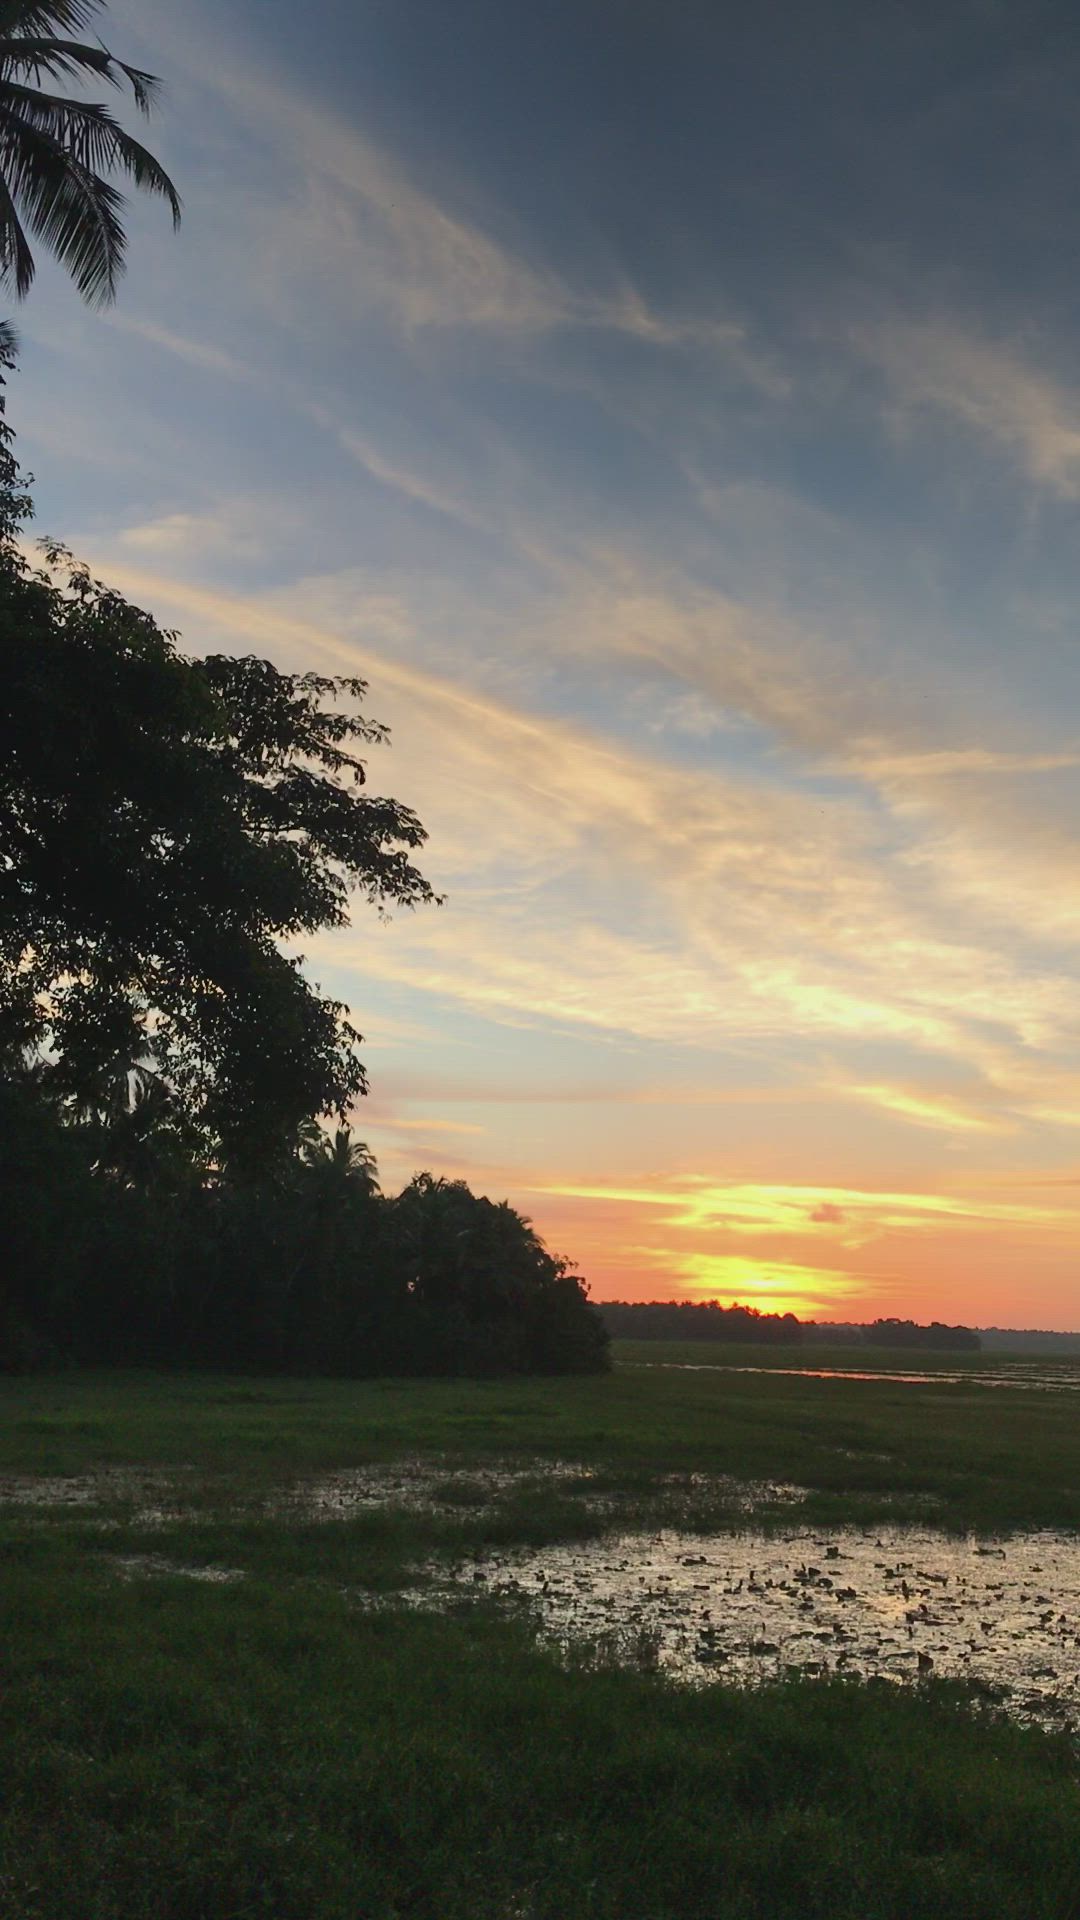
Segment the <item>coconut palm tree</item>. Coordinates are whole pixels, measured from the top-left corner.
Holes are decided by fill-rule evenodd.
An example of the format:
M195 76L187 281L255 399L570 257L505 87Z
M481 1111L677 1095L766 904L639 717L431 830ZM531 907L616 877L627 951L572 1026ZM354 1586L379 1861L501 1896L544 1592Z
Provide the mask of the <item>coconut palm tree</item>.
M180 1191L199 1179L203 1170L198 1140L165 1083L153 1072L137 1067L129 1078L131 1089L124 1107L112 1113L101 1127L95 1172L132 1188Z
M350 1127L338 1127L332 1137L314 1122L308 1122L300 1129L300 1150L302 1163L308 1168L320 1172L332 1187L376 1194L379 1188L376 1160L365 1142L352 1140Z
M87 44L69 36L84 32L104 8L105 0L0 0L0 279L22 300L33 281L35 264L23 223L66 267L87 304L102 305L112 301L124 264L126 237L121 217L126 198L105 176L123 174L140 189L165 198L178 225L182 206L172 181L156 159L120 126L106 106L52 92L41 83L100 80L117 89L129 85L137 107L145 116L151 112L158 84L155 77L115 59L101 43Z

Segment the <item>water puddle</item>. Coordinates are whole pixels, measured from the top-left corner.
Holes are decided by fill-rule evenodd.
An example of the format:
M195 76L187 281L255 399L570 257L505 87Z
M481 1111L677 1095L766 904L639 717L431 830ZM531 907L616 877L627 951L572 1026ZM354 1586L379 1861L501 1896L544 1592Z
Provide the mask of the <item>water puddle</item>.
M167 1469L115 1467L74 1475L0 1474L0 1506L39 1508L92 1508L130 1501L136 1509L134 1517L143 1524L163 1524L181 1517L181 1510L172 1504L169 1497L176 1494L178 1478L193 1471L186 1467Z
M182 1577L210 1584L226 1584L238 1581L246 1577L241 1569L176 1562L158 1554L123 1554L112 1557L110 1563L123 1577L132 1578L166 1575Z
M276 1512L289 1505L303 1509L308 1518L347 1518L356 1512L388 1506L427 1512L448 1509L483 1511L518 1487L540 1481L565 1485L568 1491L586 1486L593 1476L589 1469L576 1463L537 1460L458 1466L422 1457L338 1470L298 1484L286 1495L275 1494L269 1503Z
M719 1511L728 1519L744 1519L763 1510L796 1505L808 1498L808 1488L789 1483L693 1472L652 1475L641 1485L621 1486L611 1475L578 1462L521 1456L478 1464L430 1454L334 1470L255 1496L266 1515L275 1519L333 1521L375 1510L487 1517L502 1505L553 1489L587 1515L617 1524L620 1511L629 1525L629 1508L647 1512L653 1524L713 1524ZM76 1508L83 1524L107 1531L123 1523L162 1528L183 1523L199 1511L190 1505L192 1468L170 1469L116 1467L75 1475L0 1474L0 1505L61 1519ZM189 1505L177 1499L186 1490Z
M714 1677L744 1685L792 1671L905 1681L932 1674L978 1682L1018 1715L1057 1725L1080 1725L1080 1536L1044 1531L997 1540L956 1539L928 1529L817 1531L804 1528L782 1534L699 1535L674 1531L483 1555L452 1571L452 1581L530 1606L543 1632L564 1644L584 1640L694 1682Z
M609 1515L618 1511L619 1504L641 1497L604 1487L594 1470L575 1462L533 1459L458 1466L428 1457L340 1470L298 1484L286 1494L275 1493L268 1503L274 1513L297 1509L310 1519L342 1519L367 1510L392 1506L409 1511L489 1513L501 1500L540 1486L554 1486L570 1497L579 1497L585 1512ZM790 1505L806 1500L808 1489L788 1483L740 1480L734 1476L687 1473L655 1476L649 1491L660 1500L713 1501L743 1515L765 1506Z

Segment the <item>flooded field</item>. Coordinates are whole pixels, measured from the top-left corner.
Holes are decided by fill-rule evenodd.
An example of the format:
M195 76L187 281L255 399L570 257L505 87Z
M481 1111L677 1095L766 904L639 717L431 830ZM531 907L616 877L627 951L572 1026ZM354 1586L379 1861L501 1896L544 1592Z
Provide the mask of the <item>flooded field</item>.
M579 1463L538 1459L495 1462L462 1470L444 1461L419 1458L346 1469L298 1483L286 1493L271 1494L268 1504L272 1511L294 1510L314 1519L344 1519L368 1509L392 1506L415 1512L436 1512L456 1509L490 1512L500 1501L542 1488L553 1488L577 1499L586 1512L608 1515L618 1510L620 1494L605 1486L601 1475ZM787 1482L743 1479L734 1475L690 1473L655 1476L654 1486L657 1498L692 1499L705 1495L744 1515L766 1506L796 1505L806 1498L807 1489Z
M395 1509L416 1514L491 1513L503 1502L553 1487L591 1514L610 1515L618 1511L620 1496L596 1470L575 1462L530 1457L464 1465L441 1457L408 1457L399 1460L344 1468L273 1488L260 1502L267 1516L333 1522L372 1510ZM187 1469L107 1468L75 1475L0 1474L0 1506L61 1514L73 1509L89 1516L97 1509L124 1510L126 1518L140 1525L170 1525L192 1517L190 1473ZM745 1479L727 1474L673 1473L653 1477L654 1497L682 1503L704 1497L748 1516L764 1507L796 1505L806 1498L807 1489L787 1482Z
M130 1506L141 1524L163 1524L183 1517L178 1502L189 1468L106 1467L85 1473L65 1475L0 1474L0 1507L43 1509L92 1509L120 1504Z
M602 1378L370 1381L91 1375L6 1379L0 1435L0 1554L4 1562L5 1807L0 1811L0 1912L32 1918L101 1909L102 1920L269 1911L294 1919L392 1912L466 1920L736 1918L1056 1920L1080 1913L1080 1438L1072 1369L992 1357L978 1374L958 1356L888 1355L883 1373L840 1351L783 1355L675 1346L631 1355ZM942 1685L955 1675L1003 1709L984 1714ZM102 1870L114 1876L116 1899L101 1905ZM801 1356L823 1377L792 1377Z
M276 1511L291 1507L315 1519L345 1519L365 1509L393 1506L416 1512L436 1512L443 1508L488 1508L503 1497L538 1480L588 1494L593 1474L577 1463L537 1460L493 1462L461 1470L444 1461L421 1458L407 1458L395 1462L348 1468L297 1483L287 1494L270 1495L269 1506Z
M454 1580L530 1607L544 1632L565 1644L581 1640L696 1683L713 1676L744 1684L793 1670L905 1681L932 1674L978 1682L1023 1717L1080 1726L1080 1538L1047 1530L996 1541L952 1538L928 1529L819 1532L803 1528L779 1535L754 1532L705 1536L671 1531L486 1555L455 1570Z
M1010 1363L1006 1369L989 1370L973 1366L962 1370L933 1369L927 1370L877 1368L870 1370L842 1367L790 1367L746 1365L724 1359L695 1361L636 1359L620 1363L628 1370L657 1370L687 1372L721 1372L773 1377L921 1385L960 1385L1054 1393L1074 1393L1080 1390L1080 1364L1046 1366L1038 1363Z

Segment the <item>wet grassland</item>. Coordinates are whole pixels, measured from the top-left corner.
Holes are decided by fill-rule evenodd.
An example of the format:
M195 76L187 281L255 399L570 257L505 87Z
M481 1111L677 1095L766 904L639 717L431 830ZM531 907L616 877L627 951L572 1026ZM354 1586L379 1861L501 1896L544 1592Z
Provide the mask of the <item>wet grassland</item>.
M0 1911L15 1916L405 1920L658 1920L747 1916L1080 1916L1080 1367L1075 1360L876 1355L647 1344L623 1344L610 1377L537 1381L357 1382L70 1374L0 1384L3 1730Z

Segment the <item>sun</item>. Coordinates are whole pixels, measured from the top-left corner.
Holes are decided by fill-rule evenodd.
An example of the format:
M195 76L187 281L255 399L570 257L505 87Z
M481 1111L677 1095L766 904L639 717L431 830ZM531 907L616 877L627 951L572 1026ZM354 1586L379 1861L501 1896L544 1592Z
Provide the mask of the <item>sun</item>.
M832 1317L842 1310L863 1284L858 1277L840 1271L788 1262L765 1262L739 1255L687 1254L679 1265L686 1297L727 1298L766 1313L795 1313L799 1318Z

